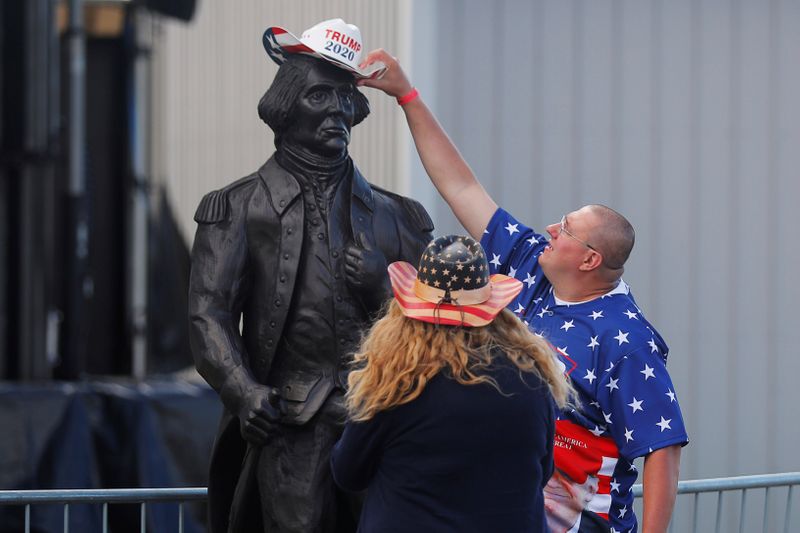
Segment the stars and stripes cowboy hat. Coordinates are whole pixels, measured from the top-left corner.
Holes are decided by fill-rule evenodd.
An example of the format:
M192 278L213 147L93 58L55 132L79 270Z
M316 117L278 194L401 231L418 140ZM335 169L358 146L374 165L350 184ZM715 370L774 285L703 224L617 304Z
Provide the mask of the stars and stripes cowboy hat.
M345 23L341 18L321 22L304 31L299 39L285 28L274 26L266 29L261 40L268 55L279 65L285 62L288 54L304 54L322 59L352 73L358 78L378 78L388 69L384 63L378 61L363 68L359 66L365 53L359 28L354 25Z
M490 323L500 311L518 295L522 288L522 281L500 274L490 275L485 253L478 241L466 236L448 235L434 240L427 246L420 260L419 271L407 262L394 262L387 268L395 297L404 315L413 319L443 325L483 326Z

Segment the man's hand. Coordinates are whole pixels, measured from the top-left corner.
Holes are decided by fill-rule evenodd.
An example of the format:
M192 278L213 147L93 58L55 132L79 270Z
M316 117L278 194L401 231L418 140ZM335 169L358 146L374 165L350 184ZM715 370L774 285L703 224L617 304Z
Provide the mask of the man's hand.
M406 75L400 66L398 60L383 49L378 49L369 53L361 64L361 69L377 61L381 61L387 66L387 70L381 78L377 79L362 79L358 80L357 85L375 88L383 91L390 96L396 97L400 97L409 93L413 88Z
M355 237L355 242L348 246L345 252L345 271L348 284L353 288L359 291L375 291L378 286L385 290L385 281L387 277L387 266L386 259L383 253L366 233L360 231ZM381 293L381 297L386 295Z
M270 434L280 419L280 412L278 408L279 395L276 389L267 386L257 385L250 389L243 399L238 413L241 435L246 441L259 446L263 445L269 440Z

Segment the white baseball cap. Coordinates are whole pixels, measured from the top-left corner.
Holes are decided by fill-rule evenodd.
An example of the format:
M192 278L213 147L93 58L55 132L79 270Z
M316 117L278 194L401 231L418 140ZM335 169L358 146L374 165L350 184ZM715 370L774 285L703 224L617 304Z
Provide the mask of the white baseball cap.
M365 53L359 28L354 25L345 23L341 18L325 20L304 31L299 39L286 29L276 26L267 28L263 35L263 46L270 57L279 65L285 62L288 54L305 54L325 60L352 73L358 78L379 78L388 69L384 63L376 62L363 69L358 67Z

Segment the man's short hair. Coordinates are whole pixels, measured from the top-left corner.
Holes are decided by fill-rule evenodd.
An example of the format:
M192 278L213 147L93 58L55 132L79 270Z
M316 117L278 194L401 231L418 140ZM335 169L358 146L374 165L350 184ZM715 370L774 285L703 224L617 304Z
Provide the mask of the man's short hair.
M622 268L629 257L635 242L635 231L630 222L622 215L609 207L599 204L590 205L592 212L598 219L597 229L593 230L592 243L603 253L604 262L607 268L616 269Z
M331 68L337 68L324 61L317 58L295 54L289 56L285 62L281 65L272 83L260 100L258 107L259 117L275 132L275 144L278 145L283 134L287 130L289 119L293 113L298 98L306 86L307 77L310 70L321 65ZM353 126L357 125L367 117L370 111L369 103L365 95L356 88L354 79L354 92L353 96L354 112Z

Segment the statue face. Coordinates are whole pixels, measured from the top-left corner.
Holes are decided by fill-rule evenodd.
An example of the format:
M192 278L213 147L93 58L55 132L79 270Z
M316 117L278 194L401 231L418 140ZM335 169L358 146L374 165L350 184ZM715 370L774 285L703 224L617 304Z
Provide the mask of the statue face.
M344 71L321 61L308 72L305 86L296 103L285 134L287 140L304 147L315 153L326 156L334 156L339 155L346 150L349 143L354 114L353 96L355 89L353 76Z

